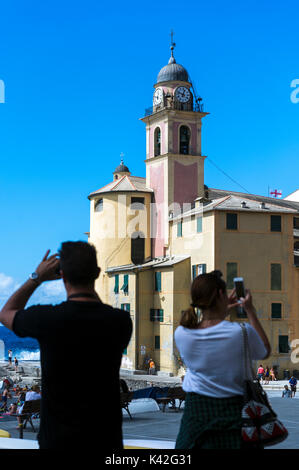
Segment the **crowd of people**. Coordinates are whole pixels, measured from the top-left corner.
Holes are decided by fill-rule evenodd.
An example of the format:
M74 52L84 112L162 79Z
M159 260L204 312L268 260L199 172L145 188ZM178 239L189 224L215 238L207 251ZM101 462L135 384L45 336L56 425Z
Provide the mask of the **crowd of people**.
M262 364L260 364L257 371L257 377L260 382L265 385L269 384L269 381L277 381L277 378L276 373L274 368L272 366L269 370L269 366L267 366L264 368Z
M14 388L6 378L5 381L4 388L1 394L0 409L0 413L3 415L16 416L19 424L21 423L21 418L19 417L22 413L25 401L41 399L41 391L39 385L33 384L30 389L27 386L21 387L17 384ZM8 399L13 399L12 403L8 407Z

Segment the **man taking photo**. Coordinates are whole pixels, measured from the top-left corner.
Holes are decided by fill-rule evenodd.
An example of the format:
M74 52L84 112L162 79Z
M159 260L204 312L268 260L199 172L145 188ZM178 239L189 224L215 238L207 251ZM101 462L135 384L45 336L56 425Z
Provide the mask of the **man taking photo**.
M132 322L128 312L114 308L102 303L94 288L94 284L100 273L97 263L95 247L85 242L64 242L58 254L49 256L49 249L42 261L28 279L8 300L0 313L0 322L18 336L35 338L39 341L41 358L42 384L41 419L38 439L40 448L67 449L122 449L122 413L120 397L119 372L123 351L128 345L132 331ZM26 304L33 293L43 282L62 278L68 300L57 305L37 305L25 308ZM88 349L90 361L86 360L85 354ZM82 384L81 376L86 376L86 382ZM62 358L70 358L63 364ZM98 357L99 365L93 359Z

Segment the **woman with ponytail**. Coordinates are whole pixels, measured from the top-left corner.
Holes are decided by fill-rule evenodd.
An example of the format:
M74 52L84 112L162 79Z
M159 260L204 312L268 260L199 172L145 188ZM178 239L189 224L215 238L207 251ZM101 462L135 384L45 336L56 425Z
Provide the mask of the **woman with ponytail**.
M242 356L243 352L243 338L241 329L238 323L225 320L231 309L239 305L234 289L228 297L226 290L226 285L219 270L197 276L194 280L191 287L191 304L182 314L180 325L175 332L175 342L187 369L182 386L186 393L185 409L176 443L176 449L189 449L193 448L204 449L242 449L241 432L241 411L243 404L243 386L244 376ZM250 291L246 290L245 299L241 299L241 305L247 314L248 320L246 326L250 351L253 360L264 359L270 355L271 348L266 335L257 317Z

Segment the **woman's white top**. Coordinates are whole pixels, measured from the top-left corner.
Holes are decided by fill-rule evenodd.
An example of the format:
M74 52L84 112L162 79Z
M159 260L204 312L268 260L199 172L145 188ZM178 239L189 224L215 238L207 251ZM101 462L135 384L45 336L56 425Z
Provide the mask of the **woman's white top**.
M223 321L214 326L202 329L191 329L181 326L178 327L175 332L175 340L176 344L187 370L183 382L183 389L187 392L194 392L202 395L221 398L239 395L243 395L244 387L243 336L241 327L237 322ZM248 334L248 342L252 360L262 359L266 357L267 351L260 337L254 328L250 324L245 323Z

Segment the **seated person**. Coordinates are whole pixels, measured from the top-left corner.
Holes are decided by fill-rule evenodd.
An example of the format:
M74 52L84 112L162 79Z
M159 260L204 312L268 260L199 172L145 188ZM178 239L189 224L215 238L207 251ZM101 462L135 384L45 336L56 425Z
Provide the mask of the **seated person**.
M7 408L7 399L10 398L11 398L10 390L10 386L6 384L4 390L2 394L2 398L0 404L0 409L1 411L5 411Z
M24 393L23 391L20 395L20 397L19 402L12 405L11 404L10 414L22 414L23 407L25 401L33 400L37 400L41 399L40 387L38 385L34 385L30 388L32 389L25 394ZM21 418L18 417L18 423L21 424Z
M282 398L287 397L287 398L291 398L291 391L288 387L288 385L286 385L285 384L284 389L282 393Z

